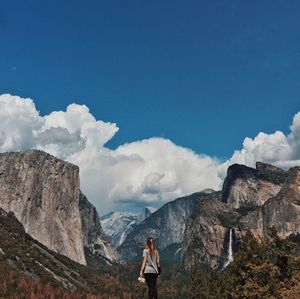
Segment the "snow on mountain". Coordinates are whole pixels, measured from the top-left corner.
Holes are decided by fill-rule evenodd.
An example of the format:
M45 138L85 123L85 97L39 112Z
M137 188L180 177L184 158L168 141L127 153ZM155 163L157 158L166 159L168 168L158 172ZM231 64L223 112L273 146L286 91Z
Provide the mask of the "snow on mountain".
M119 247L125 240L127 236L132 230L134 226L142 222L152 214L156 209L152 207L145 207L140 214L136 214L127 212L111 212L105 215L100 218L102 227L105 233L109 238L112 244L115 248Z

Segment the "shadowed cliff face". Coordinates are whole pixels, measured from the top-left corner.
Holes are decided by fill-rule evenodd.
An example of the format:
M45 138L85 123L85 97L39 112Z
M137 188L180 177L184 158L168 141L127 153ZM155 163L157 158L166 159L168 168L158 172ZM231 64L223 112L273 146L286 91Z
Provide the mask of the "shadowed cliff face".
M243 165L235 164L229 167L227 172L227 176L223 184L222 199L225 203L230 203L236 208L245 205L253 205L260 206L264 204L268 198L275 196L278 193L286 178L287 174L285 171L271 165L258 162L256 165L256 169L251 168Z
M103 242L102 247L102 252L106 258L113 257L110 245L106 241L103 234L96 209L93 207L81 193L79 189L79 168L76 166L56 158L44 152L36 150L29 150L31 151L12 153L0 153L0 207L7 211L12 211L24 227L26 232L34 238L49 248L82 264L86 264L84 250L84 246L92 246L97 243ZM84 203L80 206L80 197ZM109 256L105 255L107 252Z
M220 262L221 255L224 250L224 241L227 229L222 225L218 215L229 211L229 206L216 199L212 198L208 195L197 203L191 216L187 221L182 246L182 261L184 268L190 268L191 265L195 265L198 261L209 264L213 268L217 268Z
M83 242L86 247L96 256L104 258L108 263L121 261L121 259L117 252L114 250L103 231L101 226L100 219L95 207L90 203L84 195L80 191L79 202L79 206L82 223L83 233Z
M127 236L123 244L117 249L123 258L130 261L137 258L140 260L142 254L142 250L146 241L147 237L151 236L155 239L156 245L160 251L161 256L165 259L175 260L173 259L180 259L180 251L184 233L186 222L192 212L197 201L207 194L204 192L199 192L185 197L179 198L166 204L159 209L134 228L132 232ZM221 194L215 191L214 196L218 197Z
M286 237L293 233L300 232L300 171L298 167L295 167L286 172L271 165L261 163L257 163L257 168L253 169L242 165L233 165L228 170L228 176L224 182L223 191L223 202L218 201L208 197L197 204L191 216L187 221L182 248L182 262L185 268L189 268L197 262L207 263L211 268L221 268L226 260L228 249L228 240L229 230L232 229L233 235L233 251L238 248L240 240L249 229L258 240L269 237L269 228L274 225L277 230L280 237Z
M250 229L257 238L262 237L267 238L270 226L274 226L276 229L280 237L284 238L288 236L292 233L300 232L300 167L294 167L289 170L287 178L279 193L275 197L271 198L261 207L241 218L239 226L239 231L243 236L245 229Z

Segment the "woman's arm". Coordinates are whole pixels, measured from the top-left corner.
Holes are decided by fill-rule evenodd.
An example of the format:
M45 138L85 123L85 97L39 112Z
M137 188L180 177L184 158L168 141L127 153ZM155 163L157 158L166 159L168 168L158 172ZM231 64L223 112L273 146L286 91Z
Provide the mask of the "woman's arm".
M143 260L140 271L140 276L144 276L143 275L145 268L147 259L147 255L146 254L143 258Z
M160 267L160 259L158 251L156 249L156 257L157 267Z

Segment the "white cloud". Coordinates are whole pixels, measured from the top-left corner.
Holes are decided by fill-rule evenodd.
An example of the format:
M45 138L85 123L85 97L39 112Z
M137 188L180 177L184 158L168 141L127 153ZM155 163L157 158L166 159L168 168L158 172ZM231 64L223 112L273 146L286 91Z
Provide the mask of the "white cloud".
M57 111L44 116L39 115L32 100L4 94L0 95L1 115L2 122L0 133L0 151L9 151L36 148L44 150L60 158L65 159L80 166L81 186L83 191L102 213L111 209L116 209L122 203L137 204L161 204L171 199L198 191L207 187L218 188L220 184L220 180L217 175L218 160L204 155L198 155L190 150L176 145L166 138L153 138L121 145L115 150L108 149L105 145L118 131L116 124L97 121L86 106L73 104L69 105L66 111Z
M248 166L255 166L256 161L261 161L273 164L279 167L286 169L296 165L300 165L300 111L294 116L292 124L290 127L291 132L286 137L282 131L277 131L272 134L268 134L260 132L254 139L247 137L244 140L242 150L236 150L231 158L219 166L219 176L224 179L228 166L229 166L235 163L244 164Z
M21 99L20 97L8 95L0 95L0 117L1 121L0 132L0 141L1 151L19 150L25 148L30 148L35 145L35 135L37 130L43 125L43 121L35 107L34 102L30 99Z
M85 149L69 157L69 160L81 167L81 179L83 191L92 199L99 209L103 210L103 203L106 209L116 209L121 203L142 204L150 204L163 203L169 200L204 189L208 186L212 188L218 188L220 183L217 173L218 162L210 157L197 155L190 150L177 146L169 140L160 138L149 139L122 145L115 150L110 150L104 147L99 150L90 151L92 150Z
M208 188L219 189L230 164L237 163L254 166L256 161L264 161L285 168L300 164L300 112L296 114L290 128L291 132L287 136L278 130L272 134L259 133L254 139L246 137L241 150L236 150L230 159L222 163L215 158L197 154L189 149L177 145L165 138L152 138L124 144L113 150L104 146L119 130L116 124L96 120L85 105L70 104L65 111L53 112L42 117L37 110L32 100L4 94L0 96L0 116L1 120L0 135L0 152L36 148L44 150L60 158L70 161L80 167L81 185L82 190L101 213L114 209L129 208L133 205L144 205L161 204L172 199Z
M121 183L116 183L109 194L113 198L117 197L121 200L126 200L129 198L137 200L140 196L144 201L169 200L187 194L201 190L209 186L217 189L220 183L216 170L218 165L218 161L207 156L201 156L196 154L190 150L176 145L167 139L161 138L152 138L123 145L115 150L115 154L127 157L128 156L136 155L142 159L139 165L130 169L130 175L128 176L128 167L124 167L124 176Z
M91 148L100 148L113 137L118 130L116 124L112 123L106 123L102 121L97 121L94 117L89 111L88 107L84 105L71 104L67 108L66 112L61 111L57 112L53 112L47 116L45 116L45 126L47 129L52 128L65 128L69 133L74 134L79 134L81 139L85 141L86 147Z

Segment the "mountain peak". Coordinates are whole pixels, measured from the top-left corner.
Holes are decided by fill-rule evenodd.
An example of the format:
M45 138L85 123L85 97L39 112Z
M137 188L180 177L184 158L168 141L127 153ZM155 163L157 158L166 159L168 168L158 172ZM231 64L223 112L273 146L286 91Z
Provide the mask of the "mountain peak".
M139 224L149 217L153 213L157 210L153 207L144 207L139 214L135 214L128 212L111 212L101 217L101 223L104 231L106 235L110 238L111 242L116 248L120 246L125 240L127 236L133 229L133 227Z
M150 211L152 213L154 213L157 209L154 207L149 206L144 208L145 209L146 209Z
M136 224L138 224L142 222L158 209L154 208L155 207L146 207L144 208L143 208L142 212L138 215L137 219Z
M215 190L210 188L207 188L203 190L199 193L210 194L216 192Z
M140 257L140 252L147 236L153 236L162 256L165 254L165 258L173 261L179 258L178 253L180 248L184 233L186 220L191 214L197 201L204 197L210 197L213 195L206 195L200 192L198 192L190 195L178 198L165 204L139 224L135 226L131 232L127 236L124 242L118 247L118 251L125 260L132 261ZM135 243L135 247L131 245Z
M222 192L222 202L231 203L237 208L242 205L255 205L253 206L262 205L269 198L277 194L284 183L287 176L287 172L272 165L260 162L256 162L256 168L252 168L244 165L236 164L231 165L228 169L226 178L224 181Z

